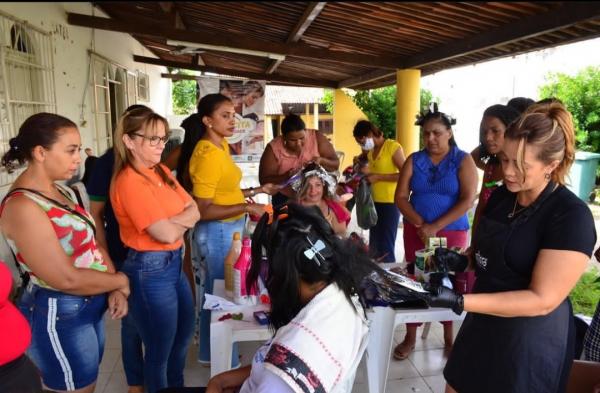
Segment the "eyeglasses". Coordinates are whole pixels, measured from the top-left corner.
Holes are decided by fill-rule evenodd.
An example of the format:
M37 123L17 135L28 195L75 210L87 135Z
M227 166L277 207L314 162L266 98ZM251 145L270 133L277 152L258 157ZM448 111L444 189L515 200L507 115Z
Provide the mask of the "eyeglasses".
M167 143L170 137L170 134L165 135L164 137L154 136L148 136L140 134L134 133L129 134L132 135L140 137L149 141L150 146L156 146L160 143L158 142L161 141L165 144Z

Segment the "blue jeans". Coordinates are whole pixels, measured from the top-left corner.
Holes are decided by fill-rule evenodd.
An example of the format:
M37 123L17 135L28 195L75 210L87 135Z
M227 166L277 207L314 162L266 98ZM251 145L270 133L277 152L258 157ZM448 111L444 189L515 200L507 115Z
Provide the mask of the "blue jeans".
M400 212L394 203L382 203L376 202L374 203L378 218L376 225L369 230L369 249L372 256L377 259L383 257L380 262L395 262L395 244L400 216Z
M128 386L135 386L144 385L143 361L142 340L138 332L130 312L121 320L121 334L122 358L123 366Z
M143 372L143 356L142 341L130 313L121 319L121 332L122 362L128 386L137 386L144 385ZM118 261L113 258L113 263L120 272L123 266L124 260Z
M152 251L142 252L131 249L121 271L129 277L131 294L128 300L131 319L144 344L145 352L143 367L144 382L148 393L154 393L166 387L182 387L184 382L183 373L187 351L193 332L194 317L192 293L187 280L182 270L182 248L172 251Z
M73 390L85 387L95 382L98 375L99 365L102 359L105 338L103 316L107 306L107 295L83 296L70 295L62 292L46 289L30 284L19 300L19 308L31 326L32 341L27 353L40 370L44 384L52 390Z
M213 294L213 279L224 279L224 260L231 246L234 232L239 232L242 236L244 228L245 216L235 221L201 221L196 225L193 236L193 252L192 257L196 278L196 282L201 284L197 292L200 326L200 335L198 359L201 362L210 362L210 328L211 312L202 308L204 301L204 293ZM239 354L237 344L234 344L232 354L232 364L235 368L239 364Z

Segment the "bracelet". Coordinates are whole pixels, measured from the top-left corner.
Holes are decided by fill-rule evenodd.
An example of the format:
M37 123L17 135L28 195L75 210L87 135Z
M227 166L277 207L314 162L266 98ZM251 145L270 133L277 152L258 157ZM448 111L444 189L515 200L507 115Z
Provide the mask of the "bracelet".
M452 309L457 315L461 315L464 309L464 298L462 294L459 294L456 303L452 308Z
M255 194L254 188L252 186L250 189L250 196L254 196Z

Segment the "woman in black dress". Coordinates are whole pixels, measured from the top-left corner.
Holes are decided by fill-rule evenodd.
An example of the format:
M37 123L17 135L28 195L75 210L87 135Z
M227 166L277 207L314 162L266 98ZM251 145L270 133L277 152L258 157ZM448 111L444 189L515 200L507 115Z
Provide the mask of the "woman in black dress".
M462 296L442 287L436 289L431 305L451 307L455 312L468 311L444 371L447 384L446 392L477 393L513 392L540 393L564 392L573 357L574 330L571 305L567 297L586 267L594 247L596 235L592 214L587 206L565 187L565 178L574 159L574 133L571 114L559 103L533 105L506 131L504 148L500 158L504 174L504 185L493 192L474 235L473 254L477 276L474 293Z

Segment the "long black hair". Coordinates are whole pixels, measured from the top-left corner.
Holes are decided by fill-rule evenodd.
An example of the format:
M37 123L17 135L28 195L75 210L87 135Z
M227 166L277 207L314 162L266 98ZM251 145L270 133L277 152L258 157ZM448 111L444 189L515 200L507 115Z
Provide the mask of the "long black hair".
M216 109L224 102L232 102L226 95L218 94L209 94L203 97L198 103L197 108L197 112L184 119L180 126L185 130L184 139L181 146L180 155L177 164L177 180L186 191L190 192L192 188L191 181L189 177L189 162L193 153L195 146L206 133L206 127L202 121L204 116L211 116Z
M296 204L288 204L277 210L271 215L265 213L258 223L252 238L252 263L247 279L248 286L255 285L261 271L266 277L265 285L271 298L271 314L270 319L271 327L276 330L290 322L304 306L300 299L300 280L308 284L324 281L328 284L335 283L344 293L351 305L351 297L357 294L364 307L364 297L360 290L362 280L373 271L382 271L368 256L365 250L359 247L357 243L350 240L341 240L335 234L316 206L307 207ZM325 248L317 245L321 241Z

